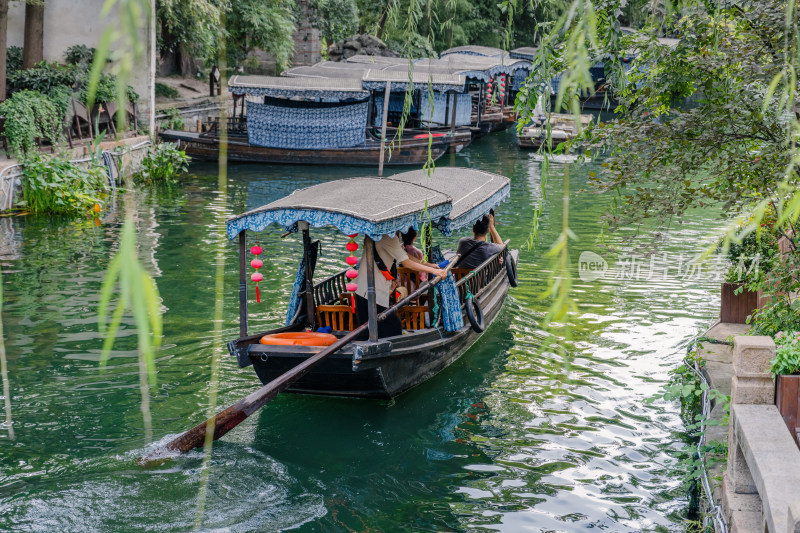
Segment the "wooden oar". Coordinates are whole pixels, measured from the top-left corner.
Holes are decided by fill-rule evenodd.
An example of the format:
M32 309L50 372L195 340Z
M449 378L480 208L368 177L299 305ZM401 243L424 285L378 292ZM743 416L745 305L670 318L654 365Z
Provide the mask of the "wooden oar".
M140 466L148 466L160 463L177 453L185 453L195 448L202 447L205 443L207 428L210 426L214 428L213 441L220 438L297 381L315 366L350 342L367 329L368 323L361 325L337 341L250 394L206 421L189 430L167 444L142 457L137 461ZM393 312L405 305L440 282L443 278L439 276L423 284L414 292L379 315L376 321L381 322ZM445 277L460 256L456 255L445 269Z

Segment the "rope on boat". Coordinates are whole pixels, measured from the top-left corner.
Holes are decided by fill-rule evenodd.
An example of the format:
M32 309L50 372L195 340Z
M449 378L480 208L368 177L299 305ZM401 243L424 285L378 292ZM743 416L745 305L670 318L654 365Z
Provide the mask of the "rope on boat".
M714 523L714 528L716 533L728 533L728 528L721 505L717 504L714 500L708 473L706 466L705 455L702 450L703 440L701 436L696 447L696 451L699 458L702 472L701 479L701 486L708 502L711 508L709 513ZM701 435L705 433L706 427L706 421L710 415L711 407L709 393L711 385L705 377L700 368L696 360L689 364L688 360L684 359L684 363L688 366L707 387L702 396L702 417L700 423L700 429ZM707 342L717 344L730 344L729 342L713 339L704 335L698 335L691 341L687 347L687 356L698 342ZM709 331L718 321L708 328Z

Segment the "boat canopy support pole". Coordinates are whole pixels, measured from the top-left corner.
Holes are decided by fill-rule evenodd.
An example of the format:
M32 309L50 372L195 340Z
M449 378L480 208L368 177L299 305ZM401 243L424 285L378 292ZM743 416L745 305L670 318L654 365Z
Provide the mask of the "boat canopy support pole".
M310 257L311 243L309 227L309 223L304 221L298 221L298 227L302 232L303 245L304 253L303 257L304 265L305 291L305 299L308 323L311 325L312 331L316 330L316 319L313 289L313 275L311 269L311 259Z
M482 83L479 87L479 94L477 106L477 117L476 126L479 126L481 121L481 111L483 99L483 85Z
M455 135L456 119L456 113L458 97L457 93L453 92L453 101L451 113L451 135Z
M240 323L239 330L240 338L248 336L248 312L247 283L246 270L247 268L246 231L242 230L239 234L239 315Z
M378 338L377 311L375 288L374 259L374 252L375 243L368 235L365 236L363 257L367 274L367 290L368 312L368 320L369 342L377 342Z
M382 126L381 139L379 158L378 178L383 176L383 171L385 155L385 148L387 129L388 114L389 108L389 103L391 92L391 82L387 81L385 86L383 106Z

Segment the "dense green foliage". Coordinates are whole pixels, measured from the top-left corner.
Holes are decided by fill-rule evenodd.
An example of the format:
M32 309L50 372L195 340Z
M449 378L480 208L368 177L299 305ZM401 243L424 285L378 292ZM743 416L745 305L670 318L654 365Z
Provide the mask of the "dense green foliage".
M136 180L150 184L156 182L168 182L173 180L180 174L187 172L190 159L184 151L178 149L177 145L173 143L162 142L160 144L150 147L148 153L142 161L141 169L135 176Z
M107 174L103 167L90 163L88 169L62 158L43 156L35 152L23 162L23 198L19 205L35 213L74 214L87 213L100 203L99 195L107 186Z
M772 360L770 369L774 377L778 375L783 375L800 374L800 330L795 331L780 331L775 335L776 347L776 357Z
M731 242L726 256L730 264L730 268L726 276L726 282L743 282L754 290L758 290L765 280L765 274L771 271L779 255L778 241L781 233L775 229L776 215L774 209L769 209L763 216L759 230L745 235L740 242ZM740 228L744 227L743 223Z
M179 94L178 90L170 86L163 83L157 82L155 85L155 96L157 97L174 98L178 98Z
M102 74L97 84L95 99L96 102L114 102L116 99L116 93L117 79L114 75L108 74ZM129 102L135 103L140 97L131 86L127 84L126 89L126 96ZM80 100L84 103L88 105L88 84L84 83L81 88L79 95Z
M48 92L55 87L62 86L71 87L77 82L77 68L73 65L64 65L54 62L42 61L30 69L9 71L8 78L9 91L13 94L15 92L25 90L38 91L44 93Z
M11 46L7 48L6 57L7 65L6 63L7 72L14 72L22 68L23 56L23 51L21 47L17 46Z
M63 116L51 98L39 92L24 90L16 93L9 99L0 104L0 112L5 118L5 135L7 139L8 149L12 156L23 157L35 151L36 147L36 139L43 139L55 143L60 141Z
M794 116L786 117L780 91L770 95L768 89L786 67L785 59L793 57L792 50L783 50L797 23L797 11L787 12L786 1L770 0L763 2L733 2L727 7L710 10L702 2L683 3L683 11L653 18L646 32L623 33L613 11L618 4L580 2L584 13L567 23L572 32L593 26L580 37L569 31L553 39L553 46L541 53L537 62L563 71L574 87L562 87L568 100L570 88L578 88L586 80L585 73L568 67L579 58L584 65L605 58L609 87L620 97L615 119L590 130L585 138L595 155L608 154L605 169L593 183L601 190L615 190L621 195L617 211L608 214L607 221L613 226L651 217L669 223L695 207L718 205L729 213L748 211L764 199L779 205L787 198L785 184L794 189L799 179L791 163L795 150L792 139ZM674 46L655 39L656 29L681 37ZM633 68L627 69L616 59L636 50ZM526 104L536 101L527 94ZM786 83L782 89L795 90Z
M156 5L158 22L158 41L160 51L187 54L210 63L216 63L219 44L224 40L231 64L241 64L252 48L260 48L269 52L275 57L279 65L287 66L293 47L291 37L294 30L293 19L294 2L290 0L242 0L238 1L224 0L158 0Z
M90 48L84 45L74 45L67 48L65 55L65 60L67 64L79 66L81 65L86 66L90 65L93 61L95 52L95 48Z

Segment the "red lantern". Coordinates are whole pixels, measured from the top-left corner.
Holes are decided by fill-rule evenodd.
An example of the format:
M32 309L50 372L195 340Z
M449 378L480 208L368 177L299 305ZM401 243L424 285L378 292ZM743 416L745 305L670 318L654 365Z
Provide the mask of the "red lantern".
M358 234L347 235L351 239L346 245L346 249L350 252L345 261L351 267L346 272L346 277L351 281L344 286L349 293L350 291L350 299L353 313L356 313L355 300L355 296L354 292L357 290L358 286L353 280L358 276L358 271L354 268L358 261L354 253L358 250L358 245L355 241L355 238Z
M257 271L263 266L263 261L257 258L263 251L261 247L256 244L255 246L251 247L251 253L257 257L250 262L252 268L256 269L256 272L251 275L251 279L256 285L256 291L257 303L261 303L260 302L259 282L263 280L263 275Z

